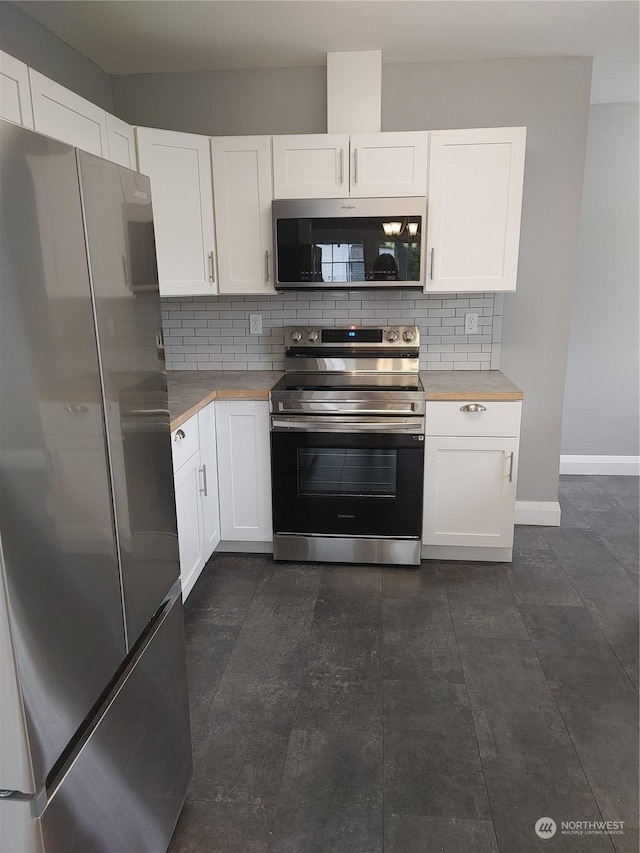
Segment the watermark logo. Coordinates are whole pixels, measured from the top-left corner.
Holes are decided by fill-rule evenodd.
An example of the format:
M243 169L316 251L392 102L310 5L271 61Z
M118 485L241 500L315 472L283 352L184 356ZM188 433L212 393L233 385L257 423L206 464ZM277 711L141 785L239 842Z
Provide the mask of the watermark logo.
M624 835L624 821L584 820L561 820L560 825L560 835ZM547 840L555 836L558 831L558 826L555 820L549 817L540 817L535 824L535 833L542 839Z
M535 831L538 836L543 839L550 839L556 834L557 828L556 822L551 817L540 817L535 824Z

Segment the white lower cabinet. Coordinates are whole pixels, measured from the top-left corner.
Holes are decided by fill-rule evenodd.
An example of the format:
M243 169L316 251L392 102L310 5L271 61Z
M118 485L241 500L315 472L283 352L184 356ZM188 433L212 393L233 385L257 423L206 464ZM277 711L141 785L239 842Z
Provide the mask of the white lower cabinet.
M172 433L172 443L180 567L183 598L188 596L203 568L220 540L215 438L215 419L213 403L208 405Z
M222 540L259 542L267 542L273 539L272 522L269 420L268 402L244 400L215 401L216 415L221 531Z
M426 414L425 471L423 536L423 556L446 557L448 551L429 551L429 547L444 546L451 549L451 559L469 557L482 560L481 552L455 552L455 548L508 549L509 553L493 553L497 559L509 559L513 540L521 402L480 402L476 403L428 402Z
M205 561L209 558L221 540L220 530L220 518L217 465L216 430L215 408L213 402L198 412L199 449L202 481L203 536L204 542Z

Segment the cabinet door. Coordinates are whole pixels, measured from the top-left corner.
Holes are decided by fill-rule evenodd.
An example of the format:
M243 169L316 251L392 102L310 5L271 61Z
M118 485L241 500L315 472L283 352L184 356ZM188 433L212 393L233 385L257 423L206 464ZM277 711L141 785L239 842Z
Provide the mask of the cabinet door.
M107 113L106 116L109 152L109 160L132 170L137 170L137 159L136 154L134 129L129 125L117 117Z
M271 169L271 137L248 137L218 137L211 140L216 228L218 256L219 293L274 293L270 258L272 243L271 206L272 194Z
M426 441L423 540L424 545L511 547L513 540L516 480L518 457L518 439L500 438L427 436Z
M183 598L184 600L192 588L205 563L204 539L203 535L201 489L200 460L199 453L195 452L175 474L175 493L180 569Z
M349 194L349 137L345 134L298 135L276 136L272 139L273 154L274 198L346 198Z
M108 158L108 140L106 118L106 111L44 76L30 67L29 73L33 110L34 126L37 131L99 156Z
M192 134L138 127L136 133L139 171L149 176L151 180L160 292L164 296L211 295L216 293L214 247L214 220L209 138Z
M351 146L350 197L390 197L425 196L427 191L427 176L428 132L399 132L351 135Z
M31 129L34 127L29 78L29 71L27 65L4 52L0 51L0 117Z
M198 427L200 454L201 497L202 509L204 549L204 560L208 560L220 541L220 518L218 488L216 434L214 403L211 403L198 412Z
M429 207L427 245L430 269L425 288L426 292L505 291L516 289L523 184L526 128L488 128L431 132L428 192Z
M271 541L273 536L272 525L270 465L269 418L267 401L215 401L216 417L220 500L221 532L223 540L256 541Z

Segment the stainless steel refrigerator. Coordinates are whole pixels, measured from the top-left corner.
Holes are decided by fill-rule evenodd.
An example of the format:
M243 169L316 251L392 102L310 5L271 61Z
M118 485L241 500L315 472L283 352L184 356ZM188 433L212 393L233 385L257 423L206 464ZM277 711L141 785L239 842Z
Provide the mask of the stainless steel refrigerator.
M167 400L150 188L147 177L2 120L0 130L0 581L0 850L4 853L40 851L135 853L166 851L185 797L192 768L183 624Z

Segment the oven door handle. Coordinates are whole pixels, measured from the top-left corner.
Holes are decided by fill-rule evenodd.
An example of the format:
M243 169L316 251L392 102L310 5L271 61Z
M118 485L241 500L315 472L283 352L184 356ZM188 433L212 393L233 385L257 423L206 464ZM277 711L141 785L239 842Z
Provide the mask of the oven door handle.
M333 432L348 433L373 433L377 432L392 433L424 433L424 421L420 418L383 419L377 420L342 419L332 418L324 420L300 417L290 418L283 418L271 417L271 431Z

